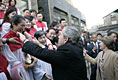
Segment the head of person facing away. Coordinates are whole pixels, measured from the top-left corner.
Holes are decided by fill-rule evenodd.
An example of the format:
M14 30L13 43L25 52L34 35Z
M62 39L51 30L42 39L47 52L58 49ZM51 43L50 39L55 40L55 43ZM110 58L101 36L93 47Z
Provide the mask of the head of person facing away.
M112 45L114 41L112 37L108 36L109 37L105 37L101 38L100 49L103 50L106 48L111 49L112 47Z
M60 37L59 35L58 46L60 46L64 44L78 44L79 38L80 38L80 34L77 28L76 27L72 27L66 26L68 27L64 27L64 29L62 31Z

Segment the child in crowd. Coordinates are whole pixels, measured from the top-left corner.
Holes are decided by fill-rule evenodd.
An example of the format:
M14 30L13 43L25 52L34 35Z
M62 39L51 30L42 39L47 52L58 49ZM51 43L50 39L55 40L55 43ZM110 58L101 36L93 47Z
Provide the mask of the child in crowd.
M51 64L48 63L38 59L39 64L41 65L41 69L46 72L47 76L46 77L50 79L52 79L52 71ZM45 47L43 48L47 48L46 41L46 36L44 31L40 30L41 31L37 31L34 36L35 36L35 38Z

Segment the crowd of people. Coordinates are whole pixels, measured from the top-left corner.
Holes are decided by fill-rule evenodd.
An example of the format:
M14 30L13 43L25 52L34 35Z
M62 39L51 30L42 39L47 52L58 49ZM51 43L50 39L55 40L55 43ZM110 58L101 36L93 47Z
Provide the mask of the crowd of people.
M85 56L87 67L87 71L89 72L88 74L88 78L91 80L117 80L118 78L118 64L117 66L118 60L118 43L117 38L118 40L117 36L118 34L116 32L110 31L112 32L108 32L107 35L102 35L101 33L95 34L97 35L93 34L90 37L90 39L86 39L89 38L88 33L86 32L81 33L83 34L83 35L81 39L81 40L84 44L83 47L85 47L83 52Z
M34 10L24 9L21 14L19 10L15 5L17 4L16 0L3 0L0 4L0 80L118 80L118 36L117 32L108 32L107 35L102 35L101 33L95 34L91 34L91 35L87 32L85 31L81 33L80 33L76 27L72 26L68 27L65 19L60 19L60 21L54 21L49 25L51 26L47 26L47 24L43 19L43 14L39 12L38 13Z

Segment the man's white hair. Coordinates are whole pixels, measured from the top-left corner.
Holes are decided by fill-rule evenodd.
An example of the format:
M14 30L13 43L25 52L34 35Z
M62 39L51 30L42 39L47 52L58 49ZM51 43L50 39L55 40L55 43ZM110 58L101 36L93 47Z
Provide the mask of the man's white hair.
M69 42L74 43L78 43L80 37L80 33L78 29L76 27L66 26L68 27L64 27L64 34L63 32L64 37L68 37L69 38Z

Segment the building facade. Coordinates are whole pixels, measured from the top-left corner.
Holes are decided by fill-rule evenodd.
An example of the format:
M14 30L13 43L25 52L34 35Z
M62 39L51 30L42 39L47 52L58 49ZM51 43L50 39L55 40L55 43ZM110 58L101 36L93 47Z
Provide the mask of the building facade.
M104 17L103 16L104 22L104 26L98 28L97 32L106 33L111 32L109 31L113 31L117 32L118 30L118 9L116 9L116 10L110 13Z
M39 12L42 12L44 16L44 20L48 23L48 25L53 21L58 21L62 18L66 19L67 22L69 26L75 26L79 28L80 30L81 28L81 24L80 26L81 21L85 22L86 25L85 19L83 19L82 14L79 10L74 7L73 6L70 0L48 0L42 1L44 0L39 0L38 3L39 4L38 7Z
M23 9L27 9L26 8L30 9L34 9L38 12L41 12L42 13L44 17L44 21L46 21L49 27L49 24L53 21L58 21L63 18L66 19L67 22L69 26L75 26L79 28L81 30L82 28L82 30L86 29L82 27L86 27L86 23L85 16L84 18L82 14L77 8L73 7L73 5L71 1L72 0L17 0L17 3L16 8L17 6L20 10L22 14Z
M118 9L114 11L104 17L103 16L104 22L104 24L105 26L110 25L118 24Z

